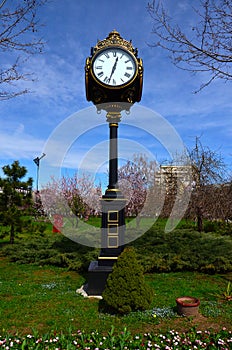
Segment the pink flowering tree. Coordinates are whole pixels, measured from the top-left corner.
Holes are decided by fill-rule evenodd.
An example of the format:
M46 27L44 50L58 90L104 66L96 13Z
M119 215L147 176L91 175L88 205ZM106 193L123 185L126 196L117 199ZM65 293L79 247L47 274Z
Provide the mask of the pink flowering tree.
M45 211L50 217L58 213L72 220L73 225L78 226L78 218L81 219L88 220L89 215L98 215L100 212L100 205L101 187L95 185L93 179L89 175L83 174L82 176L78 176L78 174L75 174L71 177L62 176L59 180L52 177L50 181L41 191L42 204L46 206Z

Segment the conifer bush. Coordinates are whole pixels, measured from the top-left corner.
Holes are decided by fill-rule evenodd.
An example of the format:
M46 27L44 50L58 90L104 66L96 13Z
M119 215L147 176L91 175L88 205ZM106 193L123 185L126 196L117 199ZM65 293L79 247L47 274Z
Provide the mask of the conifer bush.
M116 263L114 264L112 272L109 276L107 280L106 287L103 293L103 300L105 305L112 311L117 313L124 314L131 312L131 311L144 310L148 309L151 303L153 296L153 291L151 287L145 283L142 266L139 263L136 257L135 250L131 247L125 249L121 254L118 259Z

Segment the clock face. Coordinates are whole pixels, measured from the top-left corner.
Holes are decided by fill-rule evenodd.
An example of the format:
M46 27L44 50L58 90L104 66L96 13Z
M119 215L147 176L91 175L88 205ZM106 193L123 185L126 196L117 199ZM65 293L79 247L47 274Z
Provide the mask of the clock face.
M92 70L95 78L103 84L110 87L119 87L124 85L130 82L134 78L136 71L137 67L136 62L132 55L128 52L120 48L112 47L113 48L108 48L98 53L94 59Z

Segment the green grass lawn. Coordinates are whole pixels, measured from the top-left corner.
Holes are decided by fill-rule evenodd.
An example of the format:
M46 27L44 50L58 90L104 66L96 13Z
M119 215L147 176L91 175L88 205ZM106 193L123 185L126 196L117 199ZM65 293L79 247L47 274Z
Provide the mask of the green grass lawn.
M194 230L194 223L187 221L182 221L177 229L170 233L164 233L165 220L158 220L148 232L130 244L135 247L138 257L146 272L146 281L153 287L155 296L150 309L145 312L136 312L121 317L101 312L99 299L86 299L76 293L77 289L86 282L86 271L91 260L95 260L99 253L98 249L83 246L72 241L61 234L53 234L51 223L32 223L38 225L37 229L19 234L14 245L9 245L8 237L1 238L0 246L0 334L28 334L36 330L41 334L57 331L65 332L83 330L90 332L97 330L103 334L107 334L113 325L119 333L125 326L132 334L176 330L189 330L196 326L199 330L212 329L216 331L225 327L231 330L232 318L232 301L225 301L225 295L229 281L232 281L232 236L230 231L199 233ZM177 316L175 308L175 298L184 295L197 297L201 300L200 311L200 317L190 319ZM128 226L127 234L133 234L136 229L135 223L128 219L132 224ZM100 226L100 218L91 218L91 225ZM45 230L41 230L44 224Z
M80 287L85 281L85 277L75 272L63 268L48 266L22 265L10 262L5 258L0 258L0 334L12 333L27 334L36 329L40 334L55 330L67 332L71 329L77 331L78 329L88 331L98 330L103 333L107 333L113 324L118 331L125 327L133 333L143 333L148 331L177 329L184 330L189 329L194 325L203 329L212 328L216 330L223 327L231 328L232 316L232 302L224 299L223 294L226 290L228 282L231 278L231 274L223 275L208 275L195 272L183 272L150 274L146 275L146 280L154 289L155 295L151 309L145 312L136 312L122 317L99 313L99 299L86 299L76 293L76 289ZM175 308L175 298L183 295L188 295L199 297L201 301L201 317L197 319L187 319L176 315Z

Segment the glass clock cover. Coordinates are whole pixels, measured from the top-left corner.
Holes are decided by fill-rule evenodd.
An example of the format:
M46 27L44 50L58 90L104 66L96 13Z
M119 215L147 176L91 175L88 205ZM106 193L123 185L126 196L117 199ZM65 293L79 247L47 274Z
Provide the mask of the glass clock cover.
M119 87L128 83L134 78L136 71L137 67L136 62L132 55L128 52L120 48L112 47L113 48L108 48L99 52L94 59L92 68L95 78L102 83L111 87Z

